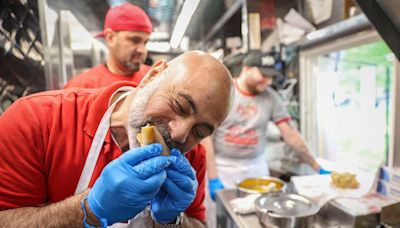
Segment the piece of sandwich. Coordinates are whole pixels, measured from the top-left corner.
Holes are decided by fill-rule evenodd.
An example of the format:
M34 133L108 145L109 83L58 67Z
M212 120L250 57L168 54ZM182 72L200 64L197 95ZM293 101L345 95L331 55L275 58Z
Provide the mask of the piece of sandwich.
M166 156L170 155L170 150L166 143L165 142L162 136L159 132L156 126L149 124L147 124L147 125L141 128L141 132L137 134L137 139L140 145L141 146L142 146L154 143L159 143L162 145L163 151L160 155Z

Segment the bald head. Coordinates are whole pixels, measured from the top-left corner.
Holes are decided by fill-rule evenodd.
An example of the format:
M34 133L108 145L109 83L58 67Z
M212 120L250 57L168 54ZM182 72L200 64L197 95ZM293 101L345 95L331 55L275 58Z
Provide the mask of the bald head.
M144 87L138 90L133 102L130 118L130 127L138 129L147 123L152 123L156 125L170 148L178 148L183 152L187 151L195 145L199 143L201 139L211 134L222 122L226 117L229 111L229 107L232 97L233 85L231 75L225 66L216 59L210 55L200 51L190 51L179 56L167 63L156 63L140 84ZM135 119L140 119L140 121L135 121Z
M189 51L177 57L169 62L168 64L171 72L176 75L180 75L186 77L199 77L203 80L210 80L210 85L217 81L225 86L229 86L231 83L231 76L229 70L220 62L215 58L208 54L204 52L198 51ZM174 76L175 80L179 77Z
M177 57L169 62L166 70L165 75L174 86L184 86L194 93L200 92L201 96L209 100L208 105L213 105L213 103L217 103L217 105L229 107L233 86L232 77L228 69L220 62L217 59L206 53L201 51L189 51ZM226 115L229 110L227 107ZM222 118L226 118L225 114Z

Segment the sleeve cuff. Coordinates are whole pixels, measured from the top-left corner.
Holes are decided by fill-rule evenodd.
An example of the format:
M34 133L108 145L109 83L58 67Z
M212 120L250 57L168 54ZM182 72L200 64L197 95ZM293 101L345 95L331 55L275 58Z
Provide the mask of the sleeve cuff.
M284 122L288 122L292 119L291 118L290 116L286 116L286 117L281 118L273 122L277 125L279 125L279 124Z

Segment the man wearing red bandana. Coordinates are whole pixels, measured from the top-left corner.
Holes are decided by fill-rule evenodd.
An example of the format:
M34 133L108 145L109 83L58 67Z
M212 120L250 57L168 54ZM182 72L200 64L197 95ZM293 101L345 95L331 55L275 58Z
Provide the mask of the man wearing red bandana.
M109 9L105 17L104 30L95 36L104 38L109 52L106 63L96 66L72 78L65 86L65 88L77 87L84 88L96 88L103 87L118 81L129 81L138 84L150 67L144 64L147 54L146 45L152 31L152 24L149 18L142 9L129 3L125 3Z

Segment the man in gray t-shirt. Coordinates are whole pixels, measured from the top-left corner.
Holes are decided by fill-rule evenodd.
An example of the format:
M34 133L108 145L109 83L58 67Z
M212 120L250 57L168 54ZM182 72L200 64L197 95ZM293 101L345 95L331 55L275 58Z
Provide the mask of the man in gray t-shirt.
M212 136L204 139L202 143L206 147L207 155L207 170L208 174L210 195L214 199L215 195L215 191L224 187L233 188L237 180L241 180L247 177L253 177L270 175L264 155L266 140L267 123L272 120L278 127L285 142L297 152L305 163L309 164L315 171L319 171L320 167L310 152L306 144L297 130L290 125L290 117L280 97L270 86L273 80L273 77L279 73L274 69L275 59L269 55L264 55L259 51L251 51L244 60L243 67L239 76L235 81L235 96L231 111L223 123L216 130Z
M213 141L216 158L247 159L258 158L263 155L266 143L266 139L267 123L271 120L278 124L282 122L290 120L290 116L277 93L271 88L267 88L263 91L255 96L239 89L236 80L235 82L235 97L231 112L229 114L223 123L215 130L213 137Z

